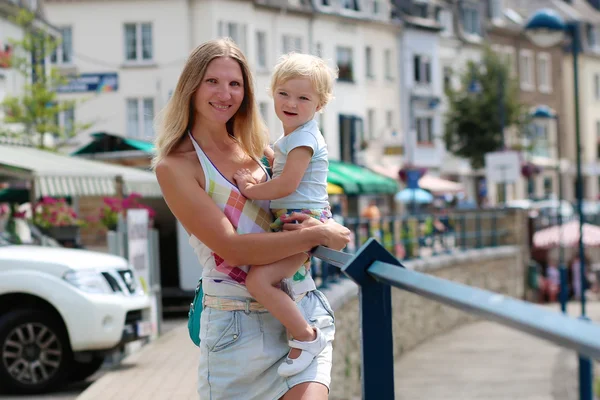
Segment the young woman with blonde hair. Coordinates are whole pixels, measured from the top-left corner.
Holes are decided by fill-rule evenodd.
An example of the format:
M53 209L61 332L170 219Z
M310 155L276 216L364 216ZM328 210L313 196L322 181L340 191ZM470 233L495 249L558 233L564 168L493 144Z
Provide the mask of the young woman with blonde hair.
M246 168L259 183L270 179L259 160L267 147L267 136L259 115L254 97L253 82L247 61L238 47L230 40L220 39L203 43L191 53L170 101L158 118L157 154L153 163L159 183L168 206L190 235L190 241L203 267L202 273L204 294L200 333L200 357L198 391L202 400L229 399L327 399L332 359L331 343L335 331L333 313L325 297L317 290L309 274L292 286L297 304L306 320L321 330L330 343L303 372L288 378L281 377L276 370L289 352L284 326L250 296L244 284L250 264L254 269L305 252L319 244L341 250L349 241L349 230L331 220L322 223L304 214L294 214L285 221L284 232L272 233L269 228L273 220L268 201L246 199L233 182L236 171Z

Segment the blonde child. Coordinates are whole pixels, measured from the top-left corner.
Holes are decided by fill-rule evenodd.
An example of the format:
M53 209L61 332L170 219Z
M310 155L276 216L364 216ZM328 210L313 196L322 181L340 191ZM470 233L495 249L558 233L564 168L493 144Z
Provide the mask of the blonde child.
M272 230L279 230L290 214L296 212L307 214L324 222L331 217L327 192L328 153L326 143L313 117L331 100L335 73L321 58L305 54L292 53L282 57L274 69L270 90L274 100L275 111L283 126L284 134L274 144L273 148L265 151L273 170L273 179L263 183L257 183L248 170L238 170L234 177L241 193L248 199L259 200L271 200L271 209L276 219L272 226ZM277 370L284 377L295 375L309 366L312 361L327 345L327 341L317 326L309 325L291 297L279 287L285 279L301 280L309 271L309 254L301 253L275 263L251 268L246 280L246 286L252 296L285 326L291 338L288 343L291 348L286 359ZM303 263L305 268L298 269Z

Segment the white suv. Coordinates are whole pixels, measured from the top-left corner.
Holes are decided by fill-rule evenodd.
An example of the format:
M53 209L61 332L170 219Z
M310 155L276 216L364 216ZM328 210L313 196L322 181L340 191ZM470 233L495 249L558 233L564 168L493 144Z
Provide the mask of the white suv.
M100 368L106 355L120 348L126 343L150 336L150 300L143 292L126 259L108 254L74 249L19 245L12 245L0 237L0 390L19 393L35 393L44 392L67 381L83 380Z

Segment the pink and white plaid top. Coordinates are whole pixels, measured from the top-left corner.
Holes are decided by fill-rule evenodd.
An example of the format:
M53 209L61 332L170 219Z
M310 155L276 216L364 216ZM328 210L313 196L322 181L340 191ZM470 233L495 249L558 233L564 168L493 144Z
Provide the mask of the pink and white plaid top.
M194 146L205 175L205 189L208 194L227 217L239 234L258 233L270 231L270 225L273 221L269 200L248 200L241 194L236 186L221 174L195 141L190 133L190 138ZM245 286L245 280L250 266L231 266L224 260L196 238L192 234L188 240L195 252L203 269L202 273L204 293L213 296L251 297ZM292 286L296 295L315 289L315 284L310 274L309 263L299 268L292 280Z

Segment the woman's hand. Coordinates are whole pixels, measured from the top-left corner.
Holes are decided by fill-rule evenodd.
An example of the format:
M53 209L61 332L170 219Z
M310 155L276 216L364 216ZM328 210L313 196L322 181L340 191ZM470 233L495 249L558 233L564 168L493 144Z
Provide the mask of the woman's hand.
M283 230L297 230L309 228L322 230L324 238L322 245L335 250L343 250L350 241L350 230L344 226L339 224L334 219L329 219L326 223L322 223L316 219L305 214L299 213L292 213L290 216L281 218L283 223L284 221Z

